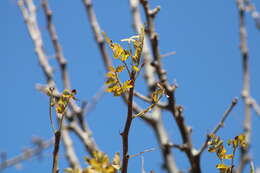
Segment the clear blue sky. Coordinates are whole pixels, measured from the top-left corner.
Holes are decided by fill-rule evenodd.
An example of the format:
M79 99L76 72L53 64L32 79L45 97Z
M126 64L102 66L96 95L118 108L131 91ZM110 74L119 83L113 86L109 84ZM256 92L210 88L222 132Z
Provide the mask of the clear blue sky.
M176 80L179 85L177 92L177 102L185 107L185 117L188 124L193 127L193 138L195 147L199 147L205 139L205 134L215 126L230 103L233 97L239 96L242 88L242 69L239 45L238 14L235 1L220 0L216 1L181 1L163 0L151 2L151 6L161 5L161 10L156 18L156 28L160 38L160 50L163 54L176 50L176 55L162 59L171 81ZM0 151L6 151L9 158L17 155L26 147L30 146L32 136L38 136L48 140L52 136L48 114L48 100L46 96L35 89L35 83L45 84L45 80L34 51L34 46L29 36L20 11L15 0L0 0L1 37L0 41L1 53L0 74L2 99L0 99L1 111L0 132ZM81 0L69 1L59 1L49 0L60 42L63 48L64 54L68 61L69 72L73 88L78 90L78 99L83 100L90 100L104 83L105 72L102 61L87 20L86 12ZM112 157L115 152L121 152L121 139L119 134L122 130L126 112L126 108L120 98L115 98L110 94L105 94L96 107L87 117L87 121L100 148ZM115 41L133 35L132 22L128 1L113 0L107 1L98 0L93 2L97 17L103 30ZM246 18L248 32L248 42L250 54L251 94L260 103L260 78L260 47L260 31L256 29L254 22L249 14ZM158 146L153 133L143 122L135 120L130 133L130 153L134 154L149 148ZM244 110L241 98L238 104L227 120L224 128L219 131L219 135L226 140L235 136L242 132ZM6 173L45 173L51 170L52 148L43 153L43 159L39 161L35 158L22 163L22 170L11 168L5 170ZM260 140L257 134L260 130L260 119L253 110L253 136L251 153L256 165L260 166ZM45 20L39 1L35 0L38 8L38 20L44 41L44 45L47 55L52 56L54 52L47 32ZM163 172L160 168L162 160L159 150L144 154L145 167L147 171L153 170L157 173ZM177 143L181 142L179 133L171 114L165 113L163 117L171 139ZM216 156L205 152L202 161L203 172L219 172L214 168L218 162ZM187 170L189 166L185 155L173 149L177 163L182 170ZM130 172L140 172L141 164L140 157L136 157L130 160ZM87 155L75 136L72 136L81 160ZM56 68L55 76L60 90L62 89L58 67L54 59L50 59L50 63ZM61 154L61 169L66 167L65 155ZM255 0L255 4L260 10L260 2ZM142 84L140 80L138 89L142 90Z

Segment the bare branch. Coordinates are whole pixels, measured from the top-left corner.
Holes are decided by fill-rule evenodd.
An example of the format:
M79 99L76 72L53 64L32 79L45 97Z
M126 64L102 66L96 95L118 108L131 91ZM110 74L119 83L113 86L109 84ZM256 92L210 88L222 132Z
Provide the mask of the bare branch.
M53 80L53 71L47 60L43 47L43 43L40 31L37 23L36 12L36 8L32 0L18 0L18 5L21 11L24 18L24 20L27 25L28 31L34 43L35 47L35 51L38 57L39 61L39 62L44 73L49 86L55 87L54 86L55 84ZM25 4L26 2L26 6Z
M164 161L164 165L163 167L170 173L179 172L179 171L176 165L175 160L168 145L170 142L167 132L164 127L163 123L161 119L161 116L160 106L165 106L163 105L158 105L160 108L155 107L153 113L152 111L152 115L146 115L141 117L145 121L151 126L153 130L156 135ZM148 88L152 93L155 89L155 83L156 83L154 75L154 68L151 66L152 58L148 44L148 40L147 36L145 36L143 48L144 70L144 79L145 79L148 86ZM140 32L141 29L143 25L139 8L138 9L139 4L139 0L129 0L129 2L133 18L133 24L136 31ZM149 102L149 98L141 97L143 96L135 92L135 95L142 99ZM134 106L134 110L137 114L141 110L136 110L135 107L135 103Z
M72 140L67 129L65 128L63 128L62 131L62 138L64 145L66 156L69 163L70 167L74 169L79 168L81 168L78 158L75 152Z
M246 11L245 0L236 0L238 10L239 18L239 24L240 44L240 48L242 60L243 74L243 89L241 94L244 101L245 109L244 131L249 146L250 146L251 130L252 126L251 117L251 109L250 111L251 106L250 85L249 63L249 55L247 43L247 34L245 20L245 15ZM248 151L249 153L249 147L245 149L241 149L241 153L239 167L238 165L237 173L242 173L247 163L249 163L249 156Z
M95 142L89 129L87 128L86 127L86 131L84 131L76 124L77 123L73 121L73 122L70 123L67 128L70 130L72 130L82 141L87 151L93 156L93 153L98 150L99 150L98 147Z
M161 57L158 44L158 35L155 31L154 22L154 11L159 11L157 10L150 10L150 8L147 0L140 0L144 10L147 22L147 30L151 45L154 58L153 66L154 66L159 79L165 90L167 95L169 96L168 99L168 108L169 110L172 114L176 122L182 137L183 143L186 147L185 148L185 153L187 156L189 160L191 167L191 171L195 173L199 173L201 172L200 163L200 158L196 156L197 152L195 148L193 148L191 137L191 127L187 126L184 120L183 112L183 108L181 106L177 106L174 94L176 87L175 85L172 86L168 84L168 82L166 72L163 68L161 61Z
M7 160L3 160L0 164L0 171L2 171L7 168L13 166L14 166L33 157L38 155L46 149L53 145L54 142L53 139L52 139L45 141L41 141L36 147L29 149L31 148L25 149L23 153L12 158Z
M96 18L95 11L94 13L93 6L91 0L82 0L86 9L88 17L89 23L90 21L91 28L93 32L94 38L95 36L96 43L97 43L102 56L105 67L108 71L108 67L111 66L112 66L112 64L107 53L105 48L105 44L103 36L102 36L100 27L98 22Z
M63 55L62 48L58 40L58 38L54 24L52 22L52 12L50 9L48 4L48 0L43 0L42 2L42 6L44 10L44 13L46 17L47 24L47 28L49 32L49 34L51 38L53 46L55 50L56 58L59 64L61 71L62 75L62 79L64 87L70 89L70 82L66 67L67 67L67 62Z

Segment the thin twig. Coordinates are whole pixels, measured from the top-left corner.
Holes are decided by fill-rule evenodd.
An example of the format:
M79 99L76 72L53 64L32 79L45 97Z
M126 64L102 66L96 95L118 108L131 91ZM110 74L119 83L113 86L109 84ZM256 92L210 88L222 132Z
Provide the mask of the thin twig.
M142 94L136 91L135 90L134 95L146 102L150 103L154 103L154 101L150 98L146 96L145 96ZM168 104L159 102L155 104L157 105L156 106L160 107L161 108L165 108L168 106L166 105Z
M231 103L231 104L224 113L220 121L216 126L210 133L211 134L216 134L220 128L224 126L224 123L227 118L230 114L230 113L237 104L238 100L237 98L234 98ZM203 151L207 148L208 140L209 142L210 138L209 134L208 134L206 139L198 153L198 155L201 155Z
M147 152L150 152L155 150L155 148L149 148L151 149L147 149L143 151L136 154L134 154L130 156L129 157L130 160L132 158L138 156Z
M162 58L169 56L174 55L177 53L174 51L167 53L161 55L161 59Z

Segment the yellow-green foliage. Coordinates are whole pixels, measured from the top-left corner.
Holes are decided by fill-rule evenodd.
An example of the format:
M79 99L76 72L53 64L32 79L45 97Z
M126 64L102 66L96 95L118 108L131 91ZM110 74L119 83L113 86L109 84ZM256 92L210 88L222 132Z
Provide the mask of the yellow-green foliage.
M113 51L113 55L115 59L119 59L121 61L121 65L119 65L115 68L111 66L110 65L109 70L106 75L107 79L105 83L107 86L108 84L107 92L110 92L114 94L114 96L119 96L129 91L129 89L134 87L134 82L136 79L143 65L141 65L141 56L143 47L144 39L144 28L142 28L140 33L141 34L125 39L120 40L123 42L128 42L128 49L124 49L121 45L117 43L113 43L113 41L109 39L109 38L104 32L103 34L107 43ZM158 89L151 94L151 98L153 103L147 108L139 113L133 116L133 118L141 116L153 109L162 97L164 93L164 90L162 86L158 83L157 85ZM119 77L119 74L125 70L127 70L129 77L129 79L123 82L122 83ZM131 44L132 45L134 49L131 48ZM126 62L129 60L131 62ZM131 68L128 67L131 66Z
M120 60L122 64L118 66L115 68L111 66L110 68L109 66L109 71L107 74L107 78L106 85L108 85L107 92L111 92L115 95L113 96L118 96L122 95L122 93L128 92L129 89L133 87L134 82L138 75L141 67L142 65L140 64L141 60L141 55L143 47L144 37L144 29L143 27L140 34L120 41L127 41L128 43L128 49L124 49L121 45L117 43L113 43L105 33L103 33L104 36L106 41L110 47L112 49L114 58ZM128 72L129 76L129 80L127 80L123 82L120 81L119 74L125 70L125 68ZM131 44L133 44L134 51L132 48L131 48Z
M51 100L51 104L50 102L51 107L55 106L55 109L57 113L62 114L63 114L70 100L72 99L76 100L75 95L77 93L75 89L71 90L71 91L67 89L64 90L61 95L57 100L54 98L53 93L54 88L49 88L48 92L46 93L50 96Z
M104 153L99 151L95 151L92 158L90 158L86 157L85 160L88 164L89 166L86 168L85 168L82 170L78 168L74 169L70 168L65 169L65 172L70 173L115 173L121 168L120 161L121 163L119 153L116 153L114 157L112 162L110 162L109 157Z
M234 166L233 163L236 150L238 147L245 148L246 148L248 144L247 144L245 135L243 134L241 134L233 139L229 139L228 141L228 145L232 147L232 154L227 154L227 151L223 144L223 140L221 140L219 136L217 136L214 134L210 134L210 140L208 143L209 146L208 151L211 152L215 152L220 161L220 163L216 165L216 168L219 169L220 173L231 173ZM231 159L231 165L228 165L224 163L224 160L229 160L227 159Z

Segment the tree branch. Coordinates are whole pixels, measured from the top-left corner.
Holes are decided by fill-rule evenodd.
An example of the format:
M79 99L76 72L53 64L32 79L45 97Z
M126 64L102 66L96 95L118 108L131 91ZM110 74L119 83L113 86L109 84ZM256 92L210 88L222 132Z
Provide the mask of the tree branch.
M160 150L162 154L164 161L163 167L170 173L175 173L179 172L179 171L176 165L175 160L173 156L169 147L170 140L168 136L167 132L164 127L163 123L161 119L161 108L165 108L165 105L158 105L158 107L155 107L153 111L150 116L146 116L146 115L141 117L145 121L151 126L156 136L158 142L160 146ZM151 66L152 58L148 44L148 40L147 36L145 36L143 48L144 70L144 78L148 87L149 91L152 92L154 91L156 87L156 83L154 75L154 68ZM142 23L140 11L138 8L139 4L139 0L129 0L129 2L133 18L133 25L136 31L139 32L143 26L143 21ZM142 99L149 102L149 98L141 97L143 96L135 92L135 95ZM147 121L147 117L149 117L149 121ZM137 113L140 112L139 110Z
M32 39L35 46L35 52L38 57L40 65L44 73L49 86L54 87L55 84L53 80L53 70L49 64L44 51L43 47L43 43L40 30L39 29L37 22L36 13L36 8L32 0L18 0L18 5L22 13L24 20L27 25L28 31ZM26 2L26 6L25 4Z
M108 67L111 66L112 66L112 64L107 53L105 48L105 44L103 36L102 36L100 27L98 22L96 18L95 11L94 13L93 6L91 0L82 0L86 9L89 22L90 22L91 28L93 32L94 37L101 53L105 67L108 71Z
M90 154L92 157L94 153L94 152L99 150L97 144L95 142L89 129L86 127L87 128L86 131L82 130L76 123L76 121L75 123L74 121L70 123L67 128L70 130L72 130L82 141L86 149Z
M13 166L14 166L18 164L35 156L38 155L46 149L53 145L54 141L55 140L51 139L50 140L37 142L38 143L39 143L36 147L29 149L24 150L24 152L23 153L16 156L12 158L7 160L3 160L0 164L0 171L2 171L7 168Z
M122 169L122 173L127 173L128 165L129 156L128 149L128 141L129 131L131 126L133 113L133 99L134 91L135 83L134 85L135 78L134 80L135 74L136 73L132 72L130 77L133 82L133 87L129 89L128 104L128 108L127 117L124 128L123 132L121 133L123 146L123 154Z
M186 154L189 160L191 167L191 171L194 173L199 173L201 172L200 165L200 158L196 156L197 152L194 147L193 149L191 138L191 128L185 124L184 118L183 115L183 108L180 106L176 106L176 102L174 94L175 88L176 90L176 85L169 85L168 82L166 72L163 68L161 61L161 57L158 44L158 35L155 31L154 22L155 13L156 15L160 8L161 7L157 7L153 10L150 10L150 8L147 0L140 0L144 10L147 22L147 31L150 41L154 58L153 66L155 67L160 82L164 88L166 93L168 96L168 109L172 114L176 122L178 127L186 150L184 151Z
M63 53L62 48L58 40L58 38L54 24L52 22L52 12L49 7L48 2L48 0L43 0L42 2L42 6L44 10L43 9L46 18L47 24L47 28L49 32L49 34L51 38L53 46L55 50L56 58L59 64L62 76L62 78L63 84L65 88L70 89L70 82L69 77L67 71L67 62L65 58L64 57Z
M62 137L64 145L66 156L67 159L71 168L75 169L77 168L81 168L79 161L74 149L73 142L71 138L67 129L65 128L63 128L61 132L62 132Z
M250 106L251 108L250 99L250 84L249 63L249 54L247 44L247 34L245 20L245 1L243 0L236 0L238 10L239 18L239 24L240 44L240 48L242 60L243 74L243 87L242 92L241 94L244 101L245 109L244 131L248 144L250 145L251 131L251 125L252 127L251 120L251 115ZM241 149L241 157L238 169L237 168L237 173L242 173L246 164L249 163L247 158L249 157L248 154L248 148L244 149Z

